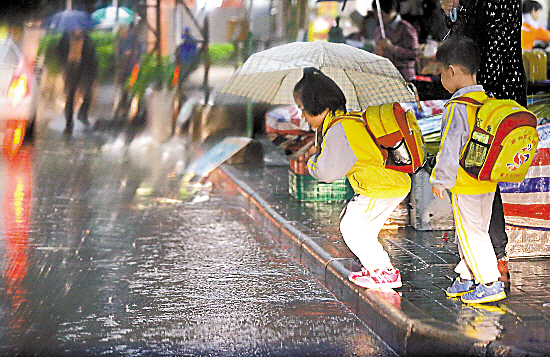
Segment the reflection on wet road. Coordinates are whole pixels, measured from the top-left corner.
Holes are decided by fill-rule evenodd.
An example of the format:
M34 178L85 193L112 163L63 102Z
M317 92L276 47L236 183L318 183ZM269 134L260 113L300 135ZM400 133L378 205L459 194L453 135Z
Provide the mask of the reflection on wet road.
M245 356L390 356L394 355L316 280L284 251L257 229L232 198L213 187L208 200L198 203L181 199L178 186L169 181L170 173L161 168L163 147L143 151L151 157L134 159L122 148L119 156L108 154L104 142L91 135L64 142L55 135L21 152L14 162L0 161L0 182L3 199L2 237L0 241L0 266L3 278L0 284L0 355L120 355Z

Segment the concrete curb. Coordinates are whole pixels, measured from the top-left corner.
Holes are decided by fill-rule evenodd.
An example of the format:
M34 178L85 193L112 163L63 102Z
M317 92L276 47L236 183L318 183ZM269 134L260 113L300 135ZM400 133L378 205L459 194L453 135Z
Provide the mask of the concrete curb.
M247 213L266 232L323 283L334 295L354 312L360 320L364 323L401 356L539 356L516 349L512 346L505 346L496 341L489 342L477 340L462 333L452 324L440 322L428 316L407 301L400 298L399 294L392 290L361 289L347 279L350 270L346 265L350 259L332 257L313 239L294 227L291 223L274 210L266 201L245 182L239 179L228 166L222 165L211 174L211 178L235 185L242 198L241 204Z

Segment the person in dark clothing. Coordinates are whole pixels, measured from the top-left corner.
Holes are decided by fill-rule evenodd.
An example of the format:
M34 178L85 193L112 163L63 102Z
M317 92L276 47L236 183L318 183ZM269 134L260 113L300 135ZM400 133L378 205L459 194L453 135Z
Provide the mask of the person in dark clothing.
M380 0L380 11L383 22L384 33L381 27L377 27L375 38L376 41L374 53L387 58L392 62L399 71L406 81L414 80L416 74L415 67L419 47L418 36L415 28L409 23L403 20L399 13L399 0ZM377 6L377 2L373 1L372 6L375 11L378 11Z
M425 43L430 39L440 42L448 31L445 21L445 16L442 12L439 0L417 0L415 3L418 8L411 9L407 12L401 12L402 18L414 26L418 34L418 39L421 44Z
M482 59L478 80L488 92L492 93L496 98L516 100L520 105L527 106L527 85L522 57L521 38L522 15L521 0L441 0L442 9L448 14L450 10L448 3L457 4L452 7L457 9L456 21L452 22L447 16L450 35L464 36L472 38L480 48Z
M130 75L133 68L140 61L143 50L142 44L136 32L134 24L121 26L117 34L115 49L115 55L117 70L117 83L125 83Z
M74 126L73 117L76 92L81 89L83 97L83 102L78 112L78 118L84 125L89 126L88 115L92 99L92 91L98 68L98 62L95 44L86 32L82 29L74 29L63 34L57 48L60 64L64 67L66 100L65 105L65 115L66 121L65 134L71 134Z
M341 43L346 43L346 39L340 26L340 18L338 15L335 20L335 24L329 29L328 36L328 42Z
M139 71L139 66L143 52L143 46L137 32L137 27L133 24L121 26L117 33L117 37L115 43L115 63L116 74L117 96L115 100L115 116L116 120L120 120L123 116L128 114L128 109L130 105L129 87L128 83L133 71L137 68Z
M175 63L179 70L178 81L178 88L182 88L181 87L191 73L196 69L200 62L200 56L199 54L201 50L198 46L199 41L192 36L190 28L186 27L181 37L183 41L176 47L175 54Z
M377 15L374 11L371 10L367 12L368 13L364 16L360 32L360 33L364 38L368 40L372 40L374 39L376 34L376 30L379 25L379 21Z
M472 38L479 46L481 54L481 66L478 76L478 81L487 92L500 99L513 99L523 106L527 106L527 83L522 59L521 36L522 17L521 0L440 0L443 11L448 15L447 19L450 30L449 36L464 36ZM508 239L505 229L505 222L501 194L497 184L493 206L489 232L498 261L498 267L502 277L498 279L509 286L510 280L506 250Z

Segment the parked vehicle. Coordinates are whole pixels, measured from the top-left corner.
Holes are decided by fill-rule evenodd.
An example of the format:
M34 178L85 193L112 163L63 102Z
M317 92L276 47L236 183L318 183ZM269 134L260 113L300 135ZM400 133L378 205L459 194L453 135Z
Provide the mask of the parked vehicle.
M26 58L10 37L0 39L0 125L2 125L4 134L3 143L3 154L9 158L13 158L18 151L24 140L33 138L34 134L39 94L39 69L34 63L34 58Z

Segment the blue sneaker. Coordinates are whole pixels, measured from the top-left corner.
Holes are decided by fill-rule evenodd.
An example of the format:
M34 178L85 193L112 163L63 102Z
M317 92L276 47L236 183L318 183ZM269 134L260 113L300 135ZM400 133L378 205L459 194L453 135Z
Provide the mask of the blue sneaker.
M449 297L457 297L467 293L473 291L475 287L474 280L464 280L464 282L462 282L460 277L457 277L454 281L451 287L447 288L446 291L446 295Z
M506 294L504 290L504 284L499 281L491 283L490 285L483 284L479 284L473 291L463 295L461 298L462 302L471 304L474 303L485 303L498 301L506 298Z

